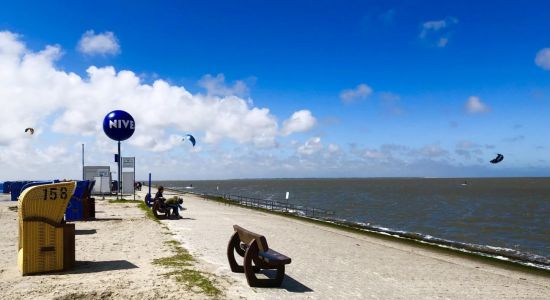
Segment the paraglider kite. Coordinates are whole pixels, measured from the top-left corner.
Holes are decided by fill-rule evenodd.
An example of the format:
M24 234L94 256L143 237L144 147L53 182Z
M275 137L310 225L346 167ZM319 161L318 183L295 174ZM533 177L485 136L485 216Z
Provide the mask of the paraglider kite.
M25 133L29 132L31 136L32 135L34 134L34 129L32 128L26 128L25 131Z
M188 140L192 143L193 147L195 146L196 142L195 138L192 135L188 134L187 133L186 137L183 138L183 141Z
M504 159L504 156L501 154L497 154L497 157L493 159L490 161L492 164L496 164L500 162Z

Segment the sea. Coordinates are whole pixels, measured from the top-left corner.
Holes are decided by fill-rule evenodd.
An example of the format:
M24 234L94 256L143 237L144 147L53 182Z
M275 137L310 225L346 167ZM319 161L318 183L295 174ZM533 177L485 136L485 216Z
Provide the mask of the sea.
M161 184L168 188L207 194L230 194L284 202L288 191L290 203L334 211L333 219L356 225L367 230L414 239L424 242L495 257L550 270L550 178L360 178L356 179L259 179L180 181L158 181L153 184Z

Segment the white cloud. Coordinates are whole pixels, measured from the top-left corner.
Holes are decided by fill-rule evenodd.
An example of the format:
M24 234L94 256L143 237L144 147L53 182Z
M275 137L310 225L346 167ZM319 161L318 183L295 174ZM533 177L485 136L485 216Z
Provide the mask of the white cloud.
M298 147L297 151L299 154L306 155L311 155L316 153L322 150L323 148L320 137L313 137L309 139L304 143L304 144Z
M465 105L465 107L467 112L472 114L483 113L490 111L490 109L487 105L483 103L479 97L475 96L470 96L467 101Z
M436 144L430 144L432 145L427 145L419 149L418 153L424 156L429 158L440 157L448 155L448 151L444 149L440 146Z
M380 159L385 158L385 156L382 152L370 149L368 149L364 152L364 156L367 158L374 159Z
M316 125L316 120L313 116L309 110L301 110L292 114L292 116L288 119L283 122L283 127L281 131L281 135L285 136L289 135L293 133L302 132L308 131Z
M329 153L336 153L341 151L339 146L335 144L332 144L332 143L328 145L327 149Z
M400 104L400 96L397 94L389 92L381 92L380 95L381 104L382 108L388 112L394 115L399 115L403 113L404 111Z
M117 39L113 32L108 31L101 33L95 34L94 30L87 30L82 36L78 44L78 50L83 53L89 55L114 55L120 53L120 47Z
M207 90L208 95L215 96L227 96L232 95L243 96L248 94L249 89L245 82L240 80L236 81L232 86L228 86L225 82L225 76L222 74L217 74L215 77L209 74L207 74L199 81L199 85Z
M438 47L444 47L448 44L450 36L452 32L451 29L458 23L458 19L453 17L447 17L442 20L436 20L424 22L421 27L421 31L419 35L420 38L427 40L434 45Z
M536 65L545 70L550 70L550 48L544 48L537 52L535 60Z
M74 156L64 154L56 148L46 148L61 140L67 140L66 145L74 145L74 138L84 138L97 154L113 150L102 130L102 120L107 113L115 109L122 109L131 113L136 121L136 133L127 143L139 150L157 152L167 151L181 144L180 137L187 133L193 133L200 144L216 144L222 139L254 147L265 148L274 147L280 134L278 121L268 108L253 107L247 100L234 95L214 95L192 94L183 87L172 85L160 79L151 84L144 84L134 72L125 70L118 71L111 67L89 67L84 77L57 69L54 64L61 54L59 46L48 46L42 51L34 52L26 48L17 35L9 32L0 32L0 97L2 122L0 122L0 163L11 162L21 170L30 164L28 157L40 157L47 162L46 156L65 162ZM303 110L293 114L285 123L285 134L307 130L315 124L315 119L309 111ZM37 130L32 138L23 132L26 127L33 127ZM51 143L46 140L52 136L56 137ZM40 152L39 144L44 146Z
M351 89L343 90L340 94L340 99L341 99L343 103L349 104L357 101L365 99L370 95L371 95L373 91L371 87L365 84L359 84L355 89Z
M440 47L445 47L447 44L449 40L448 38L442 37L438 40L437 46Z

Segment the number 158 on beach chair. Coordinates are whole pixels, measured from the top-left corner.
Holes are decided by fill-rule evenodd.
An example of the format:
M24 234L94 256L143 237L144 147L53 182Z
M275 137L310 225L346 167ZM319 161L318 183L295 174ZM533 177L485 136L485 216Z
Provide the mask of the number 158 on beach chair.
M64 224L63 217L69 201L75 190L76 181L33 186L24 190L20 196L18 204L19 226L18 265L23 275L55 271L60 271L74 264L75 250L74 237L75 233L74 224Z

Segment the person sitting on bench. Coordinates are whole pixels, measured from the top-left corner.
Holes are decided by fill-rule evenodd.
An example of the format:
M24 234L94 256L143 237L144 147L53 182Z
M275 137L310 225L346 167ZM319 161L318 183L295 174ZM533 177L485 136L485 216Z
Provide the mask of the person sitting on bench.
M163 201L161 202L165 202L166 199L163 196L164 187L163 186L159 186L154 198L153 201L158 200L156 199Z
M172 209L172 212L169 211L168 215L171 216L171 215L175 217L176 218L181 218L180 214L179 213L179 209L182 209L183 211L183 207L180 205L183 203L183 199L175 197L173 197L164 201L168 210Z

